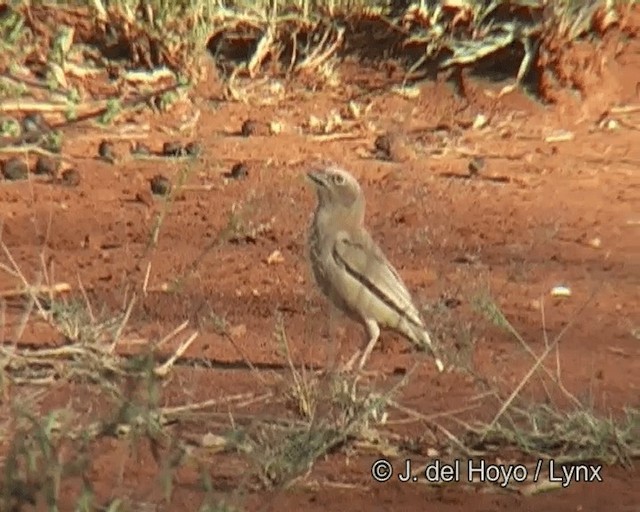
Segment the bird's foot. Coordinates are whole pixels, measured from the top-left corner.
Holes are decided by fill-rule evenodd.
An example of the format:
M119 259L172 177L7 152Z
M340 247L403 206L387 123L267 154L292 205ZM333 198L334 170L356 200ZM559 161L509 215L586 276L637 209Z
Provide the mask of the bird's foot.
M359 350L344 364L340 365L338 369L339 373L351 373L353 370L357 359L360 354L360 350Z
M384 372L377 370L364 370L364 363L367 359L363 360L361 355L362 353L359 349L347 362L339 367L339 373L347 374L348 373L356 373L357 376L362 377L372 377L376 378L385 376ZM356 362L360 357L360 361L356 366Z

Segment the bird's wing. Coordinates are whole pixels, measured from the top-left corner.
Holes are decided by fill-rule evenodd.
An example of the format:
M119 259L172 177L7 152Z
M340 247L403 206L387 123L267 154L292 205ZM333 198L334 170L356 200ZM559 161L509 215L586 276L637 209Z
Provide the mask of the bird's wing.
M333 250L333 256L338 265L342 266L351 276L369 289L374 295L412 323L418 326L423 326L420 316L414 305L410 294L398 273L372 239L366 234L352 234L342 231L337 235Z

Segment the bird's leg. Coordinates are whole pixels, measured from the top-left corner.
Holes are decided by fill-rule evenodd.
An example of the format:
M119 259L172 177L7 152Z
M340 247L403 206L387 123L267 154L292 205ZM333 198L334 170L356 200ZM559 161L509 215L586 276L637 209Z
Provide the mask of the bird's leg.
M379 328L376 322L372 320L364 320L365 334L365 342L367 342L364 354L361 349L356 350L356 351L342 368L343 371L348 372L352 370L356 361L360 356L360 361L358 367L361 371L365 363L374 347L374 346L378 339L380 332Z
M378 340L380 333L380 329L376 321L368 319L369 320L365 320L365 327L369 336L369 340L359 362L359 369L362 370L372 351L375 345Z
M352 370L356 360L362 351L359 348L347 362L346 364L342 366L342 370L346 372L350 372Z

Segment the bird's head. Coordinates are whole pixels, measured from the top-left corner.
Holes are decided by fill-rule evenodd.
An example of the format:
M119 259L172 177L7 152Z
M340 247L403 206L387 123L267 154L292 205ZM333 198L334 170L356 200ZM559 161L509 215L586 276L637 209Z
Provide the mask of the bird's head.
M336 166L328 166L326 167L308 172L307 175L314 185L317 195L320 208L329 208L339 214L343 215L347 214L356 215L359 217L364 215L364 194L357 180L349 172Z

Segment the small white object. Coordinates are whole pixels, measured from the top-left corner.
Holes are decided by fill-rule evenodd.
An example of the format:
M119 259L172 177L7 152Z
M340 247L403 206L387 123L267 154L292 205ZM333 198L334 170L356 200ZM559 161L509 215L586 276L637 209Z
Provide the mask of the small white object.
M283 91L285 90L284 86L281 82L277 81L274 81L269 84L270 93L274 95L280 95L285 92Z
M353 119L359 119L361 115L361 109L360 105L353 101L349 101L348 106L349 112L350 114Z
M332 133L343 125L343 120L340 114L333 109L327 117L327 121L324 127L324 133L327 134Z
M483 114L478 114L475 118L472 125L473 129L480 129L486 126L488 121L487 120L486 116Z
M588 243L591 247L596 248L596 249L601 247L602 243L601 239L599 237L595 237L588 241Z
M573 132L563 130L559 130L552 133L545 137L545 142L564 142L573 140L575 136Z
M280 134L283 130L283 124L278 121L271 121L269 125L270 132L273 136L274 135Z
M569 288L565 286L554 286L551 291L551 295L555 297L567 297L571 296L572 292L571 292L570 288Z
M411 99L419 97L421 92L419 88L414 86L407 86L403 87L399 86L394 86L391 91L403 97Z
M606 124L606 128L609 130L615 130L619 128L619 124L617 120L613 119L609 119Z
M321 120L316 116L312 114L311 114L307 123L308 127L312 130L315 131L321 129L323 124Z
M271 265L283 263L284 262L284 258L280 250L275 250L268 256L267 260L267 264Z

